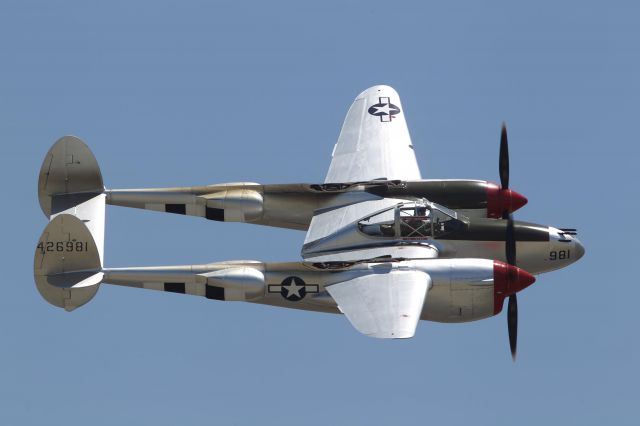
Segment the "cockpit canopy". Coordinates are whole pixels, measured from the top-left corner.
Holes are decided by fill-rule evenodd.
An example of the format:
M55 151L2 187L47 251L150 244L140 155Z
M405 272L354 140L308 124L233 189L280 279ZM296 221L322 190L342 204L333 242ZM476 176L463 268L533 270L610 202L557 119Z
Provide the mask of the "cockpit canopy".
M362 233L372 237L394 238L406 240L438 238L446 234L459 229L464 226L464 222L459 218L456 212L426 200L412 202L405 202L378 212L359 221L358 228Z

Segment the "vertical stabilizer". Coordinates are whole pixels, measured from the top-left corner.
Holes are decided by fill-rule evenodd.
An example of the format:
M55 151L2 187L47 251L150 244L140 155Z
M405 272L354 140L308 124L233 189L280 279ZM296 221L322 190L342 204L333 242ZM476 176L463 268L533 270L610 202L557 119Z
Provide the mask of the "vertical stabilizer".
M37 244L34 259L34 277L38 291L49 303L70 311L86 303L93 298L103 277L102 266L98 249L90 231L81 220L71 214L60 214L53 218L43 232Z
M54 143L46 155L41 168L38 181L38 194L40 205L45 215L51 220L63 213L77 217L87 228L95 242L101 263L103 259L106 195L100 168L94 155L85 143L80 139L74 136L64 136Z

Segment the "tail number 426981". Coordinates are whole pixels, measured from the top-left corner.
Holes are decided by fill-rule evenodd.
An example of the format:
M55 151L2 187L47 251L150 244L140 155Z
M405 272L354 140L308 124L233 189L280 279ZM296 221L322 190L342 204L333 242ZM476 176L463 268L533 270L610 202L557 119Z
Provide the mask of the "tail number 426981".
M50 241L46 242L40 242L36 248L43 254L46 252L80 252L87 251L87 242L75 241Z

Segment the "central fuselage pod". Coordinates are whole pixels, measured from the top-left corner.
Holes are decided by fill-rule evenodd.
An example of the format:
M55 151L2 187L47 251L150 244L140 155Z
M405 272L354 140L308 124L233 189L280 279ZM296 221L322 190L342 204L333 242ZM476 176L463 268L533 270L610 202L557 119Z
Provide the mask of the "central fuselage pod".
M429 246L437 253L431 257L448 258L480 258L507 261L505 244L508 221L500 219L474 218L470 219L442 206L424 200L415 202L405 202L374 212L327 235L307 243L303 247L302 254L305 259L320 261L325 259L344 260L357 260L364 250L390 251L392 247ZM535 275L565 267L581 258L584 253L584 248L576 237L575 230L564 230L526 222L514 221L514 236L516 241L517 265Z

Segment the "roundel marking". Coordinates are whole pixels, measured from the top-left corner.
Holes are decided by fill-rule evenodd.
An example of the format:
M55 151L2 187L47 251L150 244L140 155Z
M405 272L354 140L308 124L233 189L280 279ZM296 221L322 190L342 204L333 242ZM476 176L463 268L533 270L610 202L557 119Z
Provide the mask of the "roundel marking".
M395 116L401 112L400 108L392 103L391 102L389 97L379 97L378 103L374 104L368 108L368 113L374 116L379 117L381 122L390 122Z
M290 301L298 301L303 299L306 295L306 283L300 278L295 276L291 276L284 279L281 284L281 292L282 297Z

